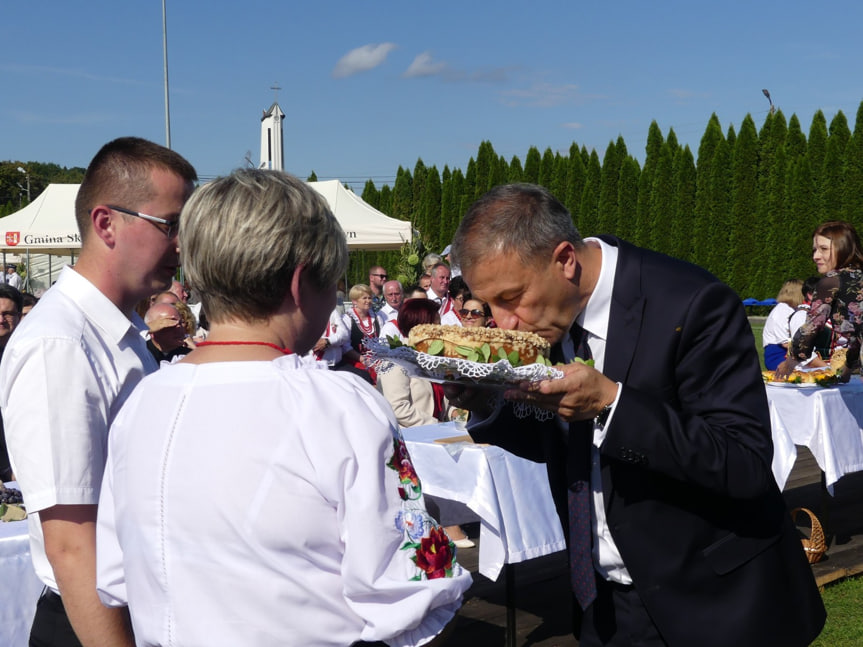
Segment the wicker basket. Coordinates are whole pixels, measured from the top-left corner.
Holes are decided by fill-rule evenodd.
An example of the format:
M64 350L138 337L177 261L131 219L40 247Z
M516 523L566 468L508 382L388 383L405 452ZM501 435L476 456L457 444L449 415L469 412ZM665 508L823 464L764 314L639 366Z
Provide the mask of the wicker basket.
M805 553L810 564L814 564L821 560L826 551L827 546L823 529L819 521L813 512L806 508L798 507L791 511L792 520L796 523L797 513L802 512L808 515L810 521L811 529L809 538L802 538L801 540Z

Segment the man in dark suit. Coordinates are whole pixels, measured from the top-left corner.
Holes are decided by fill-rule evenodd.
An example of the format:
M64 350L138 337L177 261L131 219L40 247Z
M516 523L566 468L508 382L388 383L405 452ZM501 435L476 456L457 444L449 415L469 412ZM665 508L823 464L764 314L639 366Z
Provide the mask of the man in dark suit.
M500 328L534 331L553 343L552 356L565 361L590 354L595 364L567 363L564 378L506 391L507 400L522 400L559 414L552 422L514 416L511 406L490 410L486 398L450 389L455 405L474 408L471 435L547 465L551 489L569 541L576 630L582 647L597 645L748 646L807 646L823 627L825 612L797 534L771 472L772 446L766 398L751 332L740 300L730 289L701 268L609 238L581 240L566 209L545 189L529 184L495 187L469 209L455 237L452 253L474 295L488 303Z

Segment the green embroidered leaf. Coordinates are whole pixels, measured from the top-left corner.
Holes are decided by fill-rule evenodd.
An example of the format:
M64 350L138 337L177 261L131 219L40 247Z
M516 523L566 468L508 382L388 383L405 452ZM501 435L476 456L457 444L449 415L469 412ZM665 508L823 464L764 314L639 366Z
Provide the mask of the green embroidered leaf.
M444 349L444 341L437 339L439 340L433 340L429 345L427 352L430 355L436 356L441 354Z
M420 574L421 575L417 575L409 579L411 580L408 581L421 581L422 579L422 575Z

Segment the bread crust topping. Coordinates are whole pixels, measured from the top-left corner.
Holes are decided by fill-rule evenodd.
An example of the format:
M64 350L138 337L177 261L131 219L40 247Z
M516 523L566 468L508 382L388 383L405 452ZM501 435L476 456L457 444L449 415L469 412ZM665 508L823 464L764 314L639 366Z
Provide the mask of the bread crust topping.
M466 327L451 325L419 324L410 330L409 337L409 344L418 351L429 354L464 359L473 354L483 356L485 360L493 362L507 357L513 365L523 365L536 363L540 357L547 359L550 351L550 343L536 333L496 328ZM481 352L487 344L488 354ZM518 362L511 362L517 356Z

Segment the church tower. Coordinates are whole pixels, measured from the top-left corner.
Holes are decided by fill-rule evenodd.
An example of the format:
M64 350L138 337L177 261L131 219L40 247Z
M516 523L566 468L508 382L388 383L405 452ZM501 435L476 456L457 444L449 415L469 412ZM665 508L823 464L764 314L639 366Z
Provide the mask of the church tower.
M261 132L260 169L279 170L284 170L283 122L285 115L282 111L276 99L268 110L264 112L261 118ZM281 89L276 85L272 89L276 90Z

